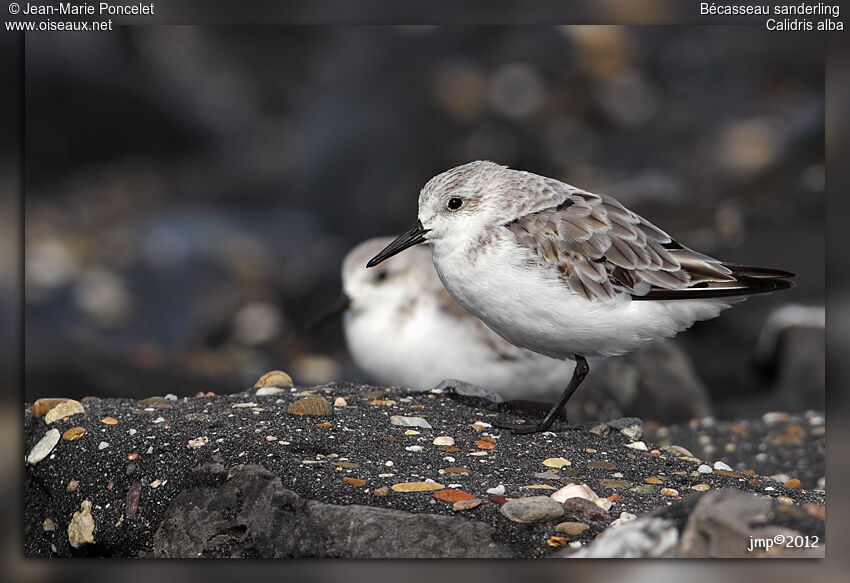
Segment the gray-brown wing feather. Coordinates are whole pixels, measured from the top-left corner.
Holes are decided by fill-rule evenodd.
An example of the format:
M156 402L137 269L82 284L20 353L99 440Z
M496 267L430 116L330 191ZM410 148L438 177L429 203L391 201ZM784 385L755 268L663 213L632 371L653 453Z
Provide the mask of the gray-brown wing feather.
M699 285L699 289L735 286L738 282L732 270L718 260L693 251L675 242L668 234L623 206L613 198L576 190L566 184L550 181L560 185L561 202L529 213L505 225L519 244L533 251L540 263L558 271L572 291L588 299L602 299L614 297L617 293L627 293L637 297L651 296L654 290L687 290Z

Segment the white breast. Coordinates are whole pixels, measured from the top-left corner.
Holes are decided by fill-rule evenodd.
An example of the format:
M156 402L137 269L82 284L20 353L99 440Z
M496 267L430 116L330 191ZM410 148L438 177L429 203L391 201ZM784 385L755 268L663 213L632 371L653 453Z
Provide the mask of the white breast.
M527 249L517 246L509 236L494 238L486 248L472 251L459 245L445 245L435 241L433 257L436 269L447 290L466 309L477 316L500 335L515 345L556 358L570 358L577 354L587 357L617 355L632 351L645 342L672 336L699 320L713 318L730 305L728 301L719 300L683 301L633 301L627 294L603 301L589 301L571 292L555 271L540 265Z
M441 310L437 303L424 296L412 309L401 312L393 309L372 310L347 313L345 320L345 332L348 348L356 364L378 383L426 390L446 379L458 379L481 386L498 393L505 399L552 399L563 390L572 375L573 364L518 350L470 319L459 319ZM505 349L500 354L499 345Z

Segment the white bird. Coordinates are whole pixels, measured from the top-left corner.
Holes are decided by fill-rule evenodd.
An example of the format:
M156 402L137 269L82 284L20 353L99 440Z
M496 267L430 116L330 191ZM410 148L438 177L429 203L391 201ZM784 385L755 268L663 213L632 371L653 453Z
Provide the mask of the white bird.
M554 401L572 376L573 363L547 357L510 344L457 304L445 290L434 269L429 249L421 247L387 261L378 269L366 269L365 262L390 243L393 238L375 238L361 243L349 252L342 265L342 280L345 297L343 322L347 346L355 364L377 383L426 390L447 379L458 379L487 389L508 400L516 399Z
M793 274L782 270L729 264L689 249L611 197L594 194L560 181L479 160L449 170L431 179L420 192L417 223L369 261L369 268L415 244L430 243L433 262L442 283L459 304L512 344L555 358L576 360L575 373L560 398L539 425L502 425L522 434L548 430L589 370L586 357L624 354L650 341L673 336L698 321L713 318L743 296L788 288Z

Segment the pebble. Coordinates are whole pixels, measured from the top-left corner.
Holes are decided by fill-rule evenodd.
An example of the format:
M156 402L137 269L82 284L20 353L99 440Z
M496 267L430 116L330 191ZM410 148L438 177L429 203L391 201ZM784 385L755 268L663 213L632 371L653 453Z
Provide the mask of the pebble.
M659 492L663 495L674 497L679 495L679 493L676 489L670 488L662 488Z
M706 491L710 489L710 485L709 485L705 483L700 483L690 487L692 488L690 489L697 491Z
M70 399L53 406L44 416L45 423L50 424L65 417L69 417L78 414L84 414L85 410L80 402Z
M287 413L294 415L319 416L327 416L332 414L333 408L330 402L320 395L308 395L292 403L287 409Z
M462 474L468 474L472 472L469 469L461 467L446 467L448 468L443 468L443 471L447 473Z
M657 476L652 476L644 479L645 482L649 484L653 484L657 485L662 484L664 480Z
M60 439L60 432L56 429L48 430L41 439L32 449L27 457L27 463L33 465L39 462L49 455Z
M81 438L86 431L84 427L78 426L69 429L62 434L62 439L69 441L73 441Z
M151 423L155 424L159 424L162 423L166 421L165 418L164 418L160 416Z
M185 415L185 419L189 421L198 422L209 422L211 418L207 415L202 413L189 413ZM130 430L134 432L136 430Z
M442 446L447 446L454 445L455 441L453 437L447 436L437 436L433 441L433 445Z
M56 530L56 526L52 519L48 517L43 522L42 527L45 532L51 532Z
M198 449L204 446L208 443L209 439L207 436L199 436L199 437L189 440L186 446L191 449Z
M547 458L542 462L544 466L552 468L559 468L569 466L571 466L571 461L562 457L555 457L551 458Z
M109 447L110 445L109 443L105 441L101 441L98 445L98 450L103 450Z
M603 479L599 482L600 486L615 489L622 489L630 487L631 483L627 481L623 480L609 479Z
M442 484L435 482L419 481L417 482L406 482L394 484L391 486L392 490L399 492L410 492L433 491L445 488Z
M679 456L690 458L694 458L694 454L690 451L682 446L675 445L663 446L662 448L664 451L668 451Z
M141 493L141 483L137 481L130 486L125 502L125 515L128 517L132 517L136 513Z
M716 469L713 473L718 475L722 475L728 477L741 477L741 474L738 473L733 471L728 470Z
M434 498L448 502L454 503L458 501L474 499L476 497L462 490L451 488L447 488L434 492L433 496Z
M794 478L787 480L785 483L786 486L791 488L800 489L803 487L801 482L799 479Z
M627 417L609 421L606 426L619 432L631 440L639 440L643 435L643 423L641 419L633 417Z
M474 497L469 499L464 499L454 502L452 507L453 511L462 511L472 509L479 506L483 503L483 500Z
M551 494L551 498L556 501L562 503L571 498L580 498L592 501L600 497L586 484L579 484L573 483L565 486Z
M777 502L788 505L792 505L794 504L794 500L792 498L784 496L780 496L776 498Z
M563 508L567 511L576 513L591 521L610 520L610 517L606 511L587 499L578 497L572 497L563 502Z
M428 429L432 428L428 421L421 417L415 416L403 416L396 415L390 416L389 420L391 424L399 426L412 427L419 427Z
M357 487L361 487L366 484L366 480L364 479L349 477L345 477L341 480L346 484Z
M546 480L556 480L560 479L560 475L554 472L540 472L532 474L536 478Z
M605 460L599 460L595 461L588 462L587 467L595 469L600 469L611 470L616 469L616 465L612 462Z
M273 370L263 374L252 387L257 389L267 387L288 388L293 386L293 381L290 375L280 370Z
M600 498L593 499L594 504L595 504L604 510L609 510L613 504L613 501L607 498Z
M712 468L706 464L702 464L697 468L697 472L701 474L709 474L713 472Z
M406 452L407 451L416 452L420 452L423 450L422 446L417 445L414 445L405 447Z
M643 495L649 495L654 494L656 490L654 486L649 484L644 484L642 485L636 486L629 489L630 492L632 492Z
M566 546L568 542L568 538L552 535L547 540L547 545L551 547L561 547Z
M762 417L763 422L767 424L771 424L788 419L788 414L783 412L767 412Z
M499 496L504 495L506 490L504 485L501 484L497 486L486 490L486 493L493 495Z
M643 441L637 441L632 443L626 444L626 447L642 451L646 451L649 449Z
M347 400L342 397L336 397L333 403L334 408L335 407L347 407Z
M550 520L563 516L564 512L563 506L558 502L547 496L534 496L510 500L501 506L500 512L511 521L523 523L529 523Z
M254 408L259 406L256 402L240 402L242 403L237 403L230 406L233 408Z
M571 535L578 535L589 529L589 525L579 522L566 521L558 523L555 527L555 531L561 533Z
M722 461L716 461L713 466L713 468L717 470L721 470L732 471L733 469Z
M70 480L67 485L66 490L69 492L74 492L78 489L79 485L79 481L77 480Z
M32 413L34 417L42 417L53 408L58 405L67 401L67 398L40 398L34 402L32 409Z
M118 420L112 417L103 417L105 418L101 419L101 423L108 425L116 425L118 422Z
M146 408L150 408L154 407L163 408L170 408L171 406L169 400L163 397L159 396L154 396L138 401L137 403L139 407Z
M380 497L384 497L388 495L389 491L389 487L383 486L373 490L373 495Z
M634 514L626 512L622 512L618 518L611 522L610 527L617 527L622 525L637 518L638 517Z
M94 535L93 535L95 524L91 512L91 502L85 499L81 504L81 510L74 513L67 530L69 541L72 547L77 549L83 546L94 542Z
M487 437L481 439L474 442L475 445L481 449L485 450L489 450L494 449L495 445L495 441L491 438L485 438Z
M162 480L157 478L150 482L149 485L152 488L156 488L163 484L165 482Z
M284 388L270 386L268 387L262 387L257 389L255 393L256 396L270 396L279 394L287 392Z
M408 436L419 435L421 434L421 432L414 430L406 430L404 433L404 435Z

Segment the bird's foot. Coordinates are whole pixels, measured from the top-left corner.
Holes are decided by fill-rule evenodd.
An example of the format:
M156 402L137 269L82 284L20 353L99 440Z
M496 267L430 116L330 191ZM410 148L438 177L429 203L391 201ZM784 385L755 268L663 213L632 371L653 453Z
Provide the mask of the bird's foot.
M567 431L574 428L568 423L553 423L549 425L542 423L522 423L524 424L495 421L491 425L500 429L509 430L515 434L530 434L548 431L555 432Z

